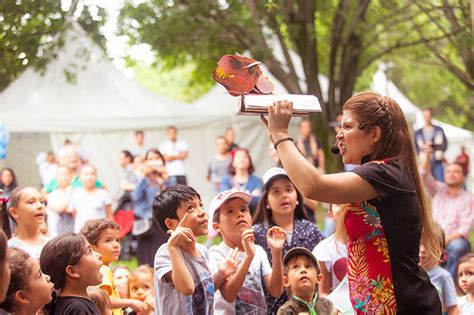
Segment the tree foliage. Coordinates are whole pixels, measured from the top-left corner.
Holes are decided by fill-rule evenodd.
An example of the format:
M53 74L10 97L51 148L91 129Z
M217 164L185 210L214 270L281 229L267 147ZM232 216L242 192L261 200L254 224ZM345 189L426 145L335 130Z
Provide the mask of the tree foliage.
M70 11L62 11L61 6L61 1L55 0L23 0L19 1L6 0L0 2L0 54L2 61L0 68L0 91L2 90L29 66L33 66L39 70L44 69L48 61L55 57L55 53L63 42L60 35L67 27L68 21L76 18L81 25L92 37L97 43L104 47L105 40L98 31L99 27L105 23L105 11L100 8L89 6L77 6L78 1L74 1Z
M419 3L393 0L381 1L360 0L298 1L285 0L263 1L242 0L238 1L210 1L206 0L182 1L153 0L135 5L136 1L127 2L121 13L122 32L130 36L132 43L147 43L157 52L157 56L168 65L179 65L191 60L196 63L196 78L207 79L217 60L225 53L247 52L264 63L278 80L292 93L310 93L321 97L323 90L318 75L323 74L329 78L328 97L324 105L325 121L330 120L339 112L343 103L352 95L358 76L375 61L400 49L422 44L437 43L455 31L433 31L432 22L425 12L430 13L438 8L427 8ZM291 58L294 52L300 58ZM298 63L303 64L300 72Z
M424 16L431 23L429 28L414 27L421 38L426 38L430 32L445 35L437 41L425 41L424 44L428 50L428 58L424 58L424 62L430 64L439 65L445 68L455 76L464 86L470 90L474 90L474 31L473 26L474 10L471 14L471 9L467 0L454 1L442 0L436 1L412 1Z

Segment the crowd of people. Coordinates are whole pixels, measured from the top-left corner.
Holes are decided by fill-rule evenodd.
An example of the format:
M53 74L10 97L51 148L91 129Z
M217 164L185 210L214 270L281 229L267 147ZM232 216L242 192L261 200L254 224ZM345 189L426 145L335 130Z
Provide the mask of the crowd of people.
M268 130L270 144L269 153L276 165L262 174L256 174L250 151L237 145L232 127L215 139L215 151L206 162L208 181L214 196L209 206L204 208L199 191L187 185L186 159L190 153L186 142L178 138L178 129L172 125L167 130L168 140L157 148L146 148L144 131L136 131L134 147L118 152L118 170L121 179L119 192L110 192L99 179L101 173L88 160L87 154L68 142L56 153L40 153L36 160L41 177L41 189L18 186L14 170L7 168L0 171L1 204L0 259L0 314L354 314L474 314L474 257L469 240L474 219L474 198L464 187L470 159L464 151L456 161L445 161L444 154L448 144L441 127L433 125L431 110L425 111L426 125L411 136L403 114L394 100L372 93L359 93L347 101L335 127L337 148L348 171L327 175L325 155L321 143L313 133L310 120L301 120L297 140L289 136L288 127L292 111L292 103L280 101L270 106L268 118L261 117ZM132 270L121 262L128 255L137 255L138 267ZM322 232L316 223L316 211L327 210Z

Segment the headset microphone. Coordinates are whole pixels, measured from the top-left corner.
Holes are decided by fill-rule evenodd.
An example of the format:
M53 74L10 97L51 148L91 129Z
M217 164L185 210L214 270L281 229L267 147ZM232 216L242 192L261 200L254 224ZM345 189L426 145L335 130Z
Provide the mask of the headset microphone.
M340 152L340 150L337 144L339 143L339 140L336 140L335 144L331 146L330 150L332 154L338 155Z

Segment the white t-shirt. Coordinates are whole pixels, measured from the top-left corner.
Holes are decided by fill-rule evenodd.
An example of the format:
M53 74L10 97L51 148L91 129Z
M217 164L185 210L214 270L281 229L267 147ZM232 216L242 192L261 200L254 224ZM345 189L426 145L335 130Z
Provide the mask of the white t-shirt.
M44 246L49 240L46 236L41 236L43 243L40 245L32 245L20 240L15 237L11 238L8 242L8 247L11 248L18 248L23 250L29 254L32 258L39 259L42 249Z
M188 147L187 143L183 141L179 141L173 142L169 140L161 145L159 149L162 154L167 155L177 155L182 152L188 151ZM184 160L173 160L175 161L167 162L166 165L169 176L182 176L186 175L186 172Z
M231 314L267 314L267 305L263 288L263 278L267 275L271 274L272 270L266 253L261 246L255 244L255 255L250 266L243 284L234 302L230 303L225 300L219 290L216 291L214 297L214 310L215 314L220 314L224 315ZM212 274L217 274L217 263L226 258L228 254L232 249L223 242L218 245L212 246L209 250L210 265ZM245 257L245 253L241 252L240 254L241 262Z
M474 302L469 302L467 299L467 295L463 296L458 299L458 305L460 309L460 314L463 315L470 315L474 314Z
M436 267L428 271L427 272L431 282L433 284L437 291L441 301L443 310L446 310L447 307L455 306L457 303L457 298L455 286L451 274L440 266L436 266Z
M56 189L48 194L48 201L46 209L47 215L47 219L48 233L49 237L53 238L58 235L58 226L60 219L60 214L54 209L64 205L68 207L70 203L71 192L64 191L60 189Z
M111 199L110 194L106 190L97 188L90 192L86 191L82 188L75 188L72 194L70 203L70 207L75 210L74 228L74 232L78 233L84 225L86 221L93 219L102 218L106 218L106 206L111 204Z
M347 247L343 244L336 241L334 234L328 237L317 244L313 251L313 254L319 262L324 262L327 269L331 274L332 281L332 285L331 290L334 290L345 276L347 255Z
M202 315L213 314L214 280L209 265L208 249L203 245L196 242L196 247L202 257L196 257L189 255L186 251L180 250L183 256L185 265L192 277L195 285L194 292L192 296L186 296L180 293L174 286L172 282L168 282L164 276L172 270L171 259L169 255L168 244L165 243L160 246L155 255L154 265L155 307L155 313L165 315L169 314L196 315Z

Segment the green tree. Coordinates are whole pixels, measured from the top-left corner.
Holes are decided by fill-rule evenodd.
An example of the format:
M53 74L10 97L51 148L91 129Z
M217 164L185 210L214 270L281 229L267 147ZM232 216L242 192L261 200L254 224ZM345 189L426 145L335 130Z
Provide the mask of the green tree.
M105 46L105 38L99 34L99 27L105 23L105 10L93 6L83 5L78 1L73 1L70 10L64 12L61 8L61 1L55 0L24 0L18 1L6 0L0 2L0 54L2 62L0 66L0 91L4 89L28 67L32 66L39 70L43 70L48 61L54 58L58 48L62 46L63 42L61 35L67 27L69 21L76 18L81 25L92 37L95 41L103 47Z
M430 28L414 27L421 38L427 38L429 34L436 33L445 35L437 41L425 41L424 44L429 52L428 58L424 58L424 62L433 65L440 65L450 72L463 84L470 90L474 90L474 30L473 26L474 12L474 7L472 12L468 0L452 1L444 0L432 1L413 1L424 17L430 21Z
M264 63L272 74L292 93L308 93L321 96L323 91L318 75L325 74L329 79L328 99L324 105L323 116L326 122L334 118L344 102L352 95L358 76L375 61L395 50L443 38L443 34L423 38L413 31L415 25L421 29L430 22L417 17L421 11L416 5L402 1L339 0L323 1L206 1L202 0L188 1L175 1L153 0L134 5L135 1L127 2L122 10L120 21L122 32L130 36L132 43L148 43L166 65L180 65L191 60L196 64L195 79L208 80L217 60L225 53L247 52ZM298 65L301 60L302 74L298 73ZM295 52L300 61L291 57Z
M319 74L325 74L329 80L327 98L322 105L323 113L314 117L318 125L325 126L340 112L343 104L354 92L358 78L378 60L399 50L444 38L448 35L438 31L429 36L422 36L413 29L425 30L430 27L431 22L416 3L396 0L375 1L365 0L306 0L302 1L284 0L257 1L253 0L201 0L185 1L152 0L136 5L136 1L128 1L121 11L120 22L122 33L130 36L131 44L146 43L152 47L160 61L169 66L179 65L192 61L196 66L194 71L196 80L210 80L210 74L221 55L235 52L248 53L265 64L269 70L286 88L290 93L305 93L317 95L322 100L323 86ZM328 128L318 128L318 135L323 139L327 139Z

